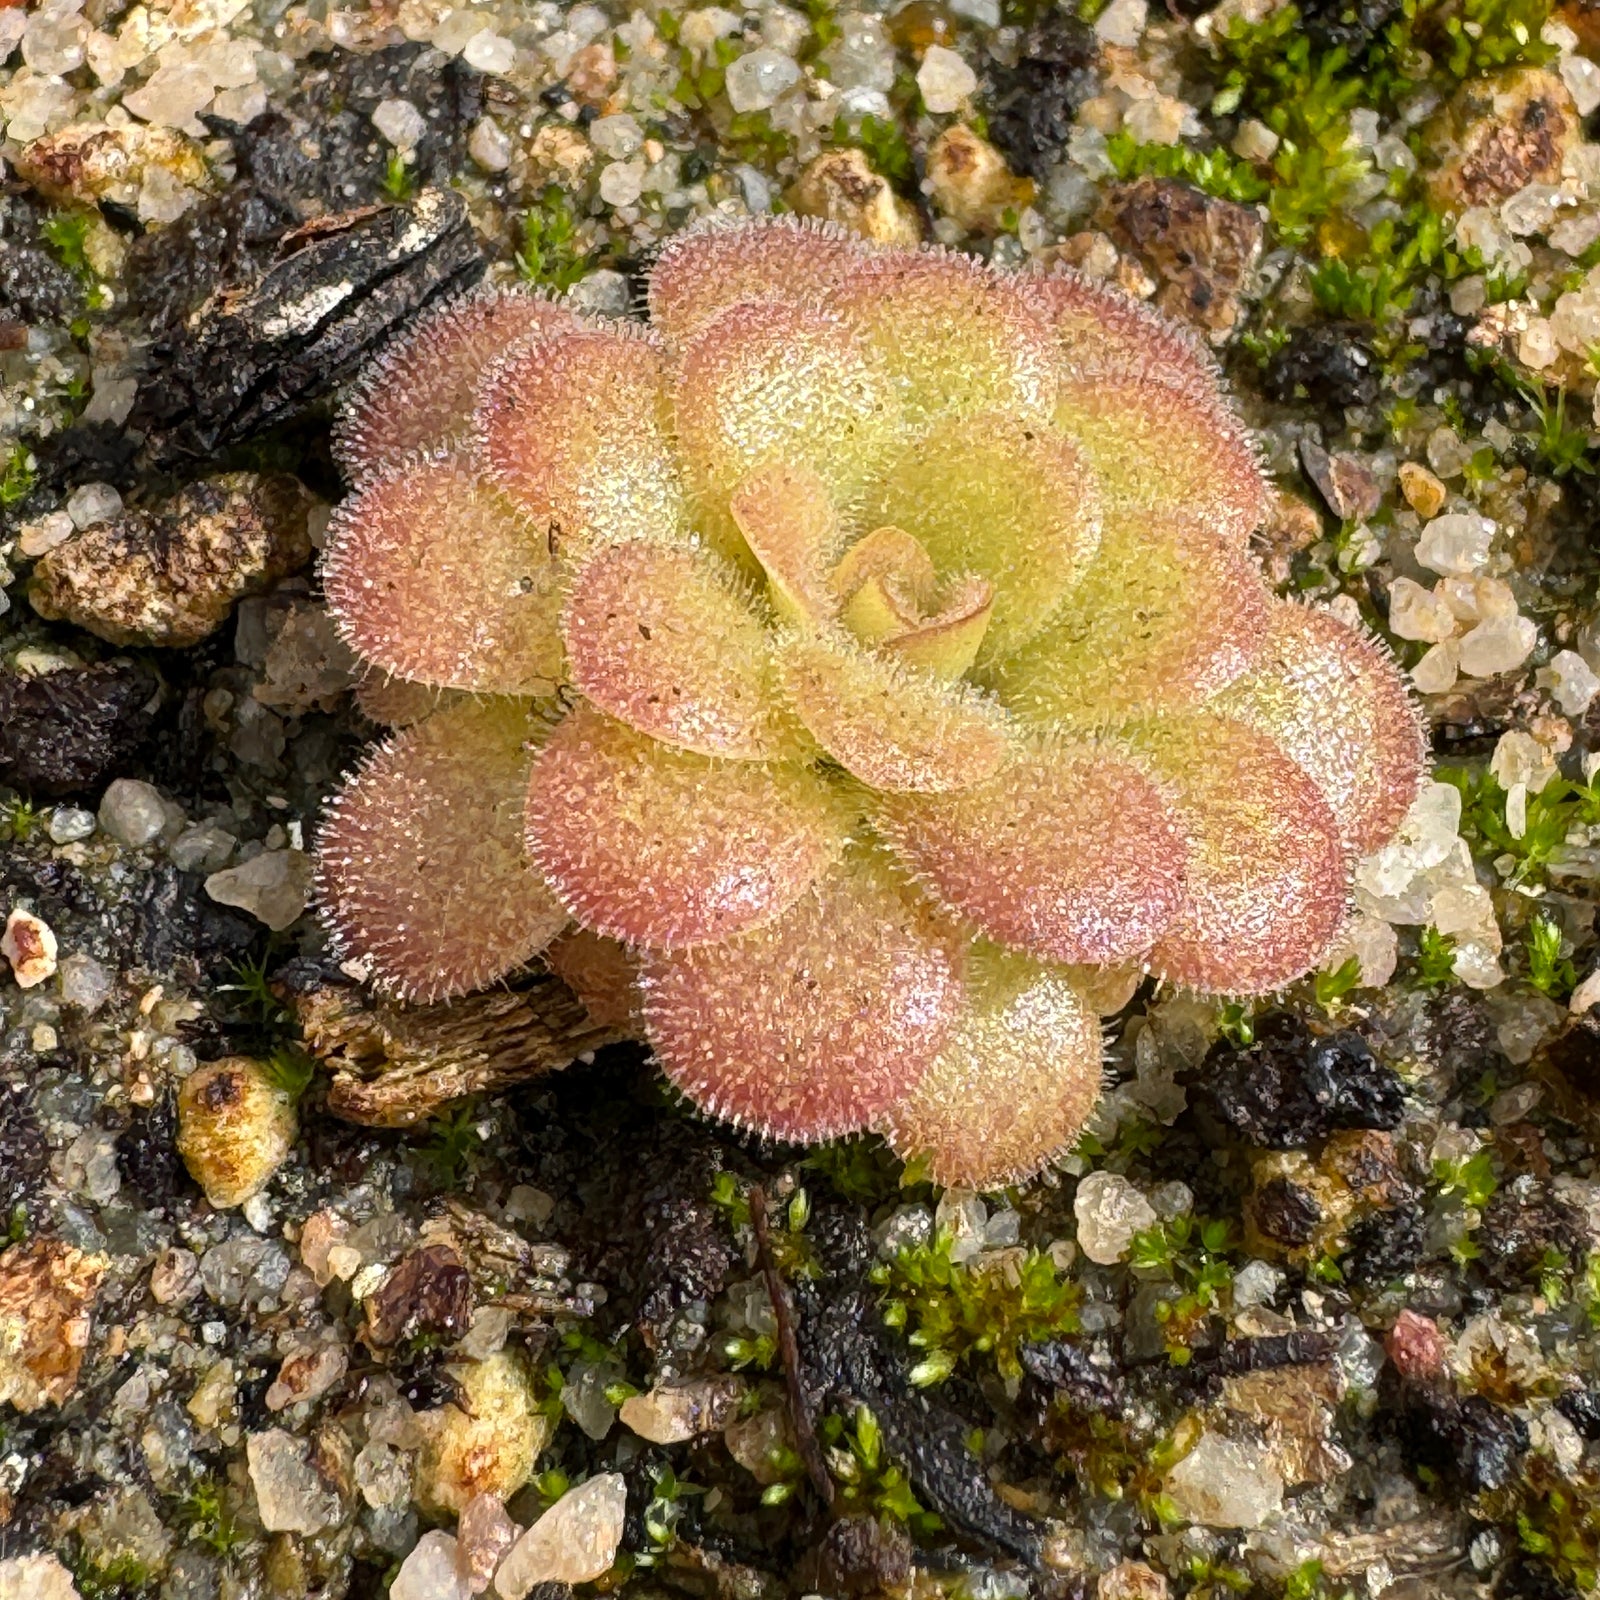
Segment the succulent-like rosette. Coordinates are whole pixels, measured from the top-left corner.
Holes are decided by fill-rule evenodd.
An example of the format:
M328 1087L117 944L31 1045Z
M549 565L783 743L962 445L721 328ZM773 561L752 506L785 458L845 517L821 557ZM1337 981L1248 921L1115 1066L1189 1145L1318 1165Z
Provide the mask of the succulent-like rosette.
M638 1016L666 1075L707 1112L795 1141L875 1128L942 1182L983 1186L1028 1175L1075 1138L1099 1093L1102 1044L1094 999L1108 970L1141 970L1211 993L1267 993L1308 971L1341 931L1353 858L1387 841L1413 799L1422 765L1422 734L1393 661L1334 615L1274 598L1248 552L1270 502L1253 444L1196 343L1149 309L1069 274L1003 273L953 253L873 248L836 231L781 221L693 232L667 246L650 276L650 323L601 323L523 293L482 293L432 315L370 373L346 413L338 448L354 487L332 524L323 576L332 613L372 672L362 704L397 730L334 799L319 842L321 899L338 941L393 992L431 1001L487 984L573 929L557 948L636 986L617 1014Z

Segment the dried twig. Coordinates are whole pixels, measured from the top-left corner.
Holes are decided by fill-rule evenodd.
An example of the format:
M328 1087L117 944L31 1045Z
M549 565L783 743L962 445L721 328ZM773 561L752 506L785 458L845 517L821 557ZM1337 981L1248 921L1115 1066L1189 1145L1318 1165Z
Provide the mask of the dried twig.
M778 1271L771 1250L765 1191L759 1184L749 1191L749 1204L757 1245L757 1263L766 1285L773 1309L791 1416L799 1454L814 1487L826 1504L833 1504L836 1488L827 1467L804 1401L800 1378L800 1363L792 1308L786 1287Z

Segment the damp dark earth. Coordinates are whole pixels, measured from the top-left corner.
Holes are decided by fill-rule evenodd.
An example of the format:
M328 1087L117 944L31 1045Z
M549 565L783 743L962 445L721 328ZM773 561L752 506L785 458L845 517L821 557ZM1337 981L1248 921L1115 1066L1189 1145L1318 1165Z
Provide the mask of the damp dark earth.
M0 1L0 1600L556 1600L569 1595L733 1600L1569 1597L1600 1588L1600 454L1600 9L1527 0L1223 0L687 5ZM885 245L945 244L1007 268L1070 268L1184 323L1213 355L1258 443L1273 501L1251 549L1278 595L1319 605L1393 649L1431 738L1427 773L1394 838L1354 865L1349 920L1315 972L1268 996L1233 1001L1134 977L1106 1020L1105 1094L1077 1142L1031 1182L982 1194L937 1185L870 1135L799 1148L737 1132L674 1093L629 1025L534 963L466 999L408 1006L374 991L316 914L313 852L328 799L378 732L355 698L364 673L325 605L317 561L345 486L332 443L336 414L366 364L436 306L479 285L529 286L594 319L636 317L662 246L696 224L786 212Z

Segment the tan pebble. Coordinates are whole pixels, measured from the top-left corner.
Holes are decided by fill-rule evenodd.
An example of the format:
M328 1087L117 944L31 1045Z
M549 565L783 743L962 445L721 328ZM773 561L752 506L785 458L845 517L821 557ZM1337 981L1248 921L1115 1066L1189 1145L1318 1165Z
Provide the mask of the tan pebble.
M1143 1562L1123 1561L1099 1575L1096 1590L1097 1600L1165 1600L1169 1592L1166 1578Z
M530 1479L538 1456L554 1430L550 1419L537 1409L526 1365L517 1351L506 1349L481 1362L454 1364L447 1370L460 1388L463 1405L447 1404L417 1416L424 1441L417 1469L416 1492L421 1508L432 1514L459 1514L475 1495L492 1494L505 1501Z
M8 1401L20 1411L33 1412L48 1403L60 1406L75 1389L90 1335L93 1305L108 1263L103 1256L88 1254L59 1241L37 1240L0 1251L0 1402Z
M619 1416L624 1425L645 1439L662 1445L684 1442L700 1434L721 1430L734 1416L746 1390L738 1379L726 1377L660 1385L644 1394L630 1396L621 1406Z
M1400 487L1407 502L1418 515L1428 520L1436 516L1442 507L1446 496L1446 486L1427 467L1415 462L1403 462L1399 469Z
M178 1148L186 1166L215 1208L224 1209L239 1206L262 1190L289 1153L297 1130L294 1098L271 1080L261 1064L245 1057L232 1057L196 1068L178 1093Z
M969 231L996 233L1005 226L1007 212L1018 212L1034 198L1034 184L1012 173L999 150L964 125L955 125L944 131L930 148L927 159L927 174L933 200L938 209Z
M853 146L825 150L808 165L788 192L788 200L799 215L833 221L874 242L911 247L920 241L921 231L914 209L896 194L887 180L873 170L865 153Z
M326 1287L337 1275L331 1262L332 1252L340 1246L349 1233L349 1225L345 1218L328 1208L322 1208L310 1215L302 1226L300 1240L301 1260L319 1288Z

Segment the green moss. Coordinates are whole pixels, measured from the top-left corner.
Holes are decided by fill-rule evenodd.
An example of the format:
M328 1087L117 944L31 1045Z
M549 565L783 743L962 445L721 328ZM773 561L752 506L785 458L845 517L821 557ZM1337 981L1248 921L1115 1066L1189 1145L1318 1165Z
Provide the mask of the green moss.
M721 140L723 154L730 160L774 168L792 152L793 140L790 135L773 126L769 112L763 110L736 113L729 122Z
M576 217L569 196L555 184L544 190L537 206L523 214L520 230L520 244L514 255L519 275L526 281L560 292L568 290L584 276L592 263L578 241Z
M891 1326L904 1329L919 1358L910 1376L921 1387L944 1381L962 1361L988 1360L1005 1379L1021 1376L1020 1349L1024 1344L1049 1340L1077 1331L1081 1289L1073 1280L1062 1275L1048 1257L1034 1250L998 1263L979 1259L958 1263L951 1259L952 1237L942 1230L929 1244L901 1248L892 1261L874 1268L874 1280L884 1288L883 1315Z
M1419 988L1430 988L1442 986L1453 981L1456 940L1430 926L1423 929L1419 935L1417 956L1411 973L1412 982Z
M1333 972L1319 971L1314 978L1314 991L1317 1002L1324 1010L1332 1008L1360 985L1361 969L1359 956L1352 956Z
M444 1110L429 1122L427 1138L416 1149L416 1160L426 1171L435 1187L442 1192L456 1189L466 1182L481 1158L484 1143L479 1128L483 1110L475 1099L470 1099Z
M1085 1130L1075 1147L1074 1154L1084 1162L1123 1173L1138 1159L1152 1155L1162 1146L1167 1130L1159 1123L1134 1113L1119 1120L1115 1139L1109 1147L1091 1132Z
M858 1135L829 1142L814 1149L802 1162L805 1168L818 1174L844 1199L855 1204L873 1207L889 1202L900 1194L905 1182L905 1166L880 1138L868 1135Z
M1162 1324L1169 1360L1176 1365L1186 1365L1192 1356L1191 1343L1231 1291L1234 1269L1226 1257L1234 1242L1229 1223L1184 1215L1135 1234L1129 1253L1129 1265L1150 1275L1164 1276L1181 1291L1172 1299L1160 1302L1155 1309L1156 1319Z
M1557 774L1536 794L1527 794L1525 824L1520 834L1514 834L1506 818L1506 793L1492 773L1448 765L1436 768L1435 779L1454 785L1462 795L1461 832L1476 856L1495 862L1509 856L1508 886L1515 888L1544 882L1551 858L1573 830L1600 823L1600 785L1575 783Z
M233 1003L244 1022L275 1037L285 1035L292 1029L293 1018L272 989L268 974L274 958L272 943L257 955L244 957L232 966L229 982L218 985L218 992L236 997Z
M85 255L85 245L92 218L87 212L59 211L50 215L41 226L41 234L59 261L70 270L84 277L93 276Z
M191 1542L199 1543L220 1557L226 1557L244 1538L226 1498L226 1485L219 1477L207 1476L197 1481L181 1504L180 1515L188 1524L188 1537Z
M1560 925L1552 918L1540 912L1530 920L1524 941L1528 981L1532 987L1553 1000L1564 1002L1578 983L1577 974L1570 956L1563 954L1563 936Z
M27 446L18 441L12 448L0 473L0 507L14 505L27 498L32 492L37 482L36 463Z
M44 825L44 812L24 797L20 797L0 802L0 834L5 836L12 844L24 844L36 835Z
M820 1442L827 1448L829 1470L839 1487L839 1499L850 1509L871 1511L907 1525L919 1538L929 1538L943 1527L941 1519L921 1506L903 1469L884 1455L880 1426L870 1408L862 1403L848 1422L837 1414L824 1417L818 1430Z
M1322 1561L1312 1559L1301 1563L1286 1579L1283 1591L1283 1600L1354 1600L1355 1591L1347 1587L1335 1588L1326 1578Z
M1520 1545L1527 1554L1548 1567L1557 1579L1589 1595L1600 1585L1600 1483L1585 1474L1581 1480L1569 1479L1545 1458L1533 1454L1527 1458L1526 1475L1519 1489L1515 1519Z
M1474 1235L1481 1224L1481 1212L1498 1187L1492 1150L1487 1147L1466 1158L1435 1161L1433 1176L1439 1198L1453 1203L1464 1215L1465 1226L1450 1247L1450 1253L1458 1266L1463 1267L1480 1254Z
M873 169L897 188L904 188L915 180L915 163L912 151L898 122L868 114L854 119L841 116L834 124L833 139L834 144L858 147L864 151Z
M645 1538L645 1548L632 1554L632 1567L647 1568L660 1564L678 1541L677 1525L684 1509L684 1498L705 1494L705 1487L679 1478L669 1465L663 1464L649 1469L653 1492L642 1516Z
M154 1592L156 1576L146 1563L127 1553L120 1553L103 1562L84 1551L73 1568L73 1579L82 1600L143 1600Z
M1441 1197L1456 1197L1461 1205L1481 1211L1498 1188L1491 1148L1486 1147L1460 1160L1440 1160L1434 1164L1434 1180Z
M384 175L380 185L382 193L392 202L400 205L411 199L416 191L416 178L405 158L399 151L391 151L387 161Z
M1396 63L1414 60L1419 49L1426 49L1444 75L1459 81L1516 65L1546 65L1556 57L1555 47L1544 44L1539 36L1551 12L1550 0L1404 0L1400 18L1386 31L1383 54Z
M297 1099L305 1093L315 1074L317 1063L306 1051L296 1046L286 1044L271 1051L261 1062L264 1076L283 1093Z
M1253 1045L1255 1038L1253 1020L1255 1004L1249 1001L1227 1001L1221 1006L1218 1018L1218 1025L1221 1036L1236 1048L1243 1049Z
M1267 167L1256 170L1274 227L1285 242L1307 248L1316 262L1311 285L1320 307L1331 315L1371 321L1390 338L1380 353L1391 365L1402 365L1411 352L1403 343L1403 315L1423 281L1434 275L1446 282L1486 267L1480 256L1453 247L1450 221L1431 205L1419 165L1377 174L1371 154L1352 137L1352 113L1368 109L1391 123L1401 105L1427 86L1443 98L1462 80L1517 63L1545 61L1551 52L1537 38L1550 9L1547 0L1407 0L1400 16L1355 58L1341 48L1318 51L1305 32L1298 8L1290 4L1257 24L1237 19L1215 42L1221 77L1210 107L1214 114L1253 116L1277 134L1279 143ZM1165 158L1176 175L1229 198L1248 197L1226 156ZM1369 225L1356 215L1373 196L1375 182L1400 211ZM1421 137L1409 136L1415 153Z
M1186 1574L1191 1586L1188 1591L1191 1600L1219 1600L1223 1595L1249 1594L1255 1583L1247 1570L1220 1559L1196 1556L1187 1561Z
M1126 180L1147 175L1182 179L1211 196L1250 205L1269 196L1272 187L1249 162L1233 157L1220 148L1205 153L1185 145L1140 144L1124 131L1107 139L1106 154L1120 179Z

